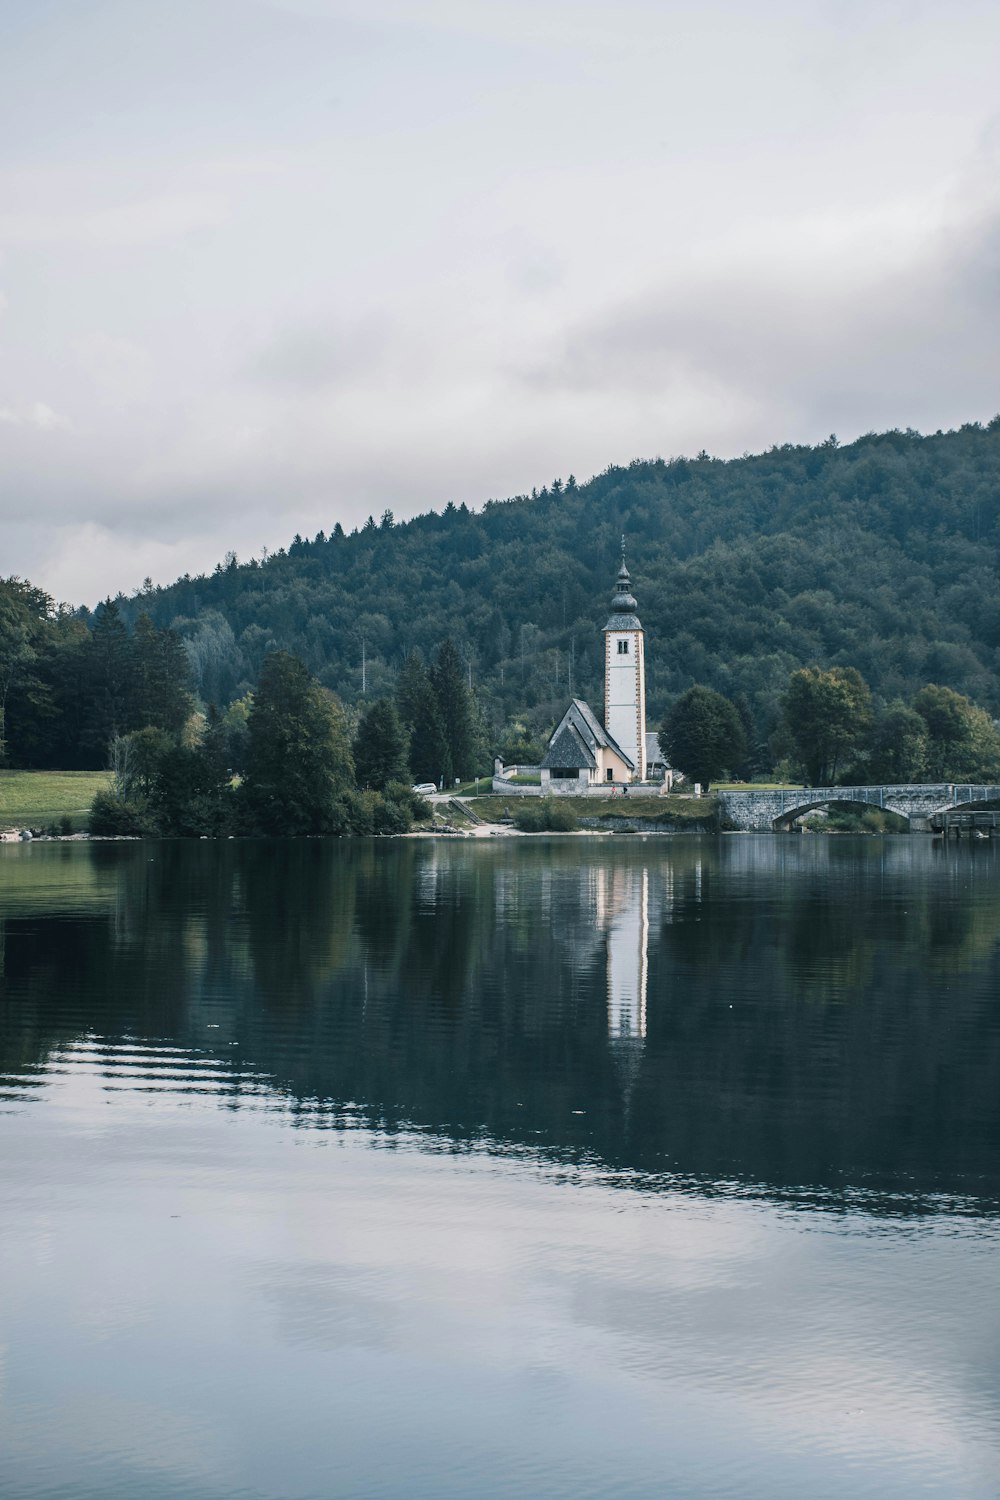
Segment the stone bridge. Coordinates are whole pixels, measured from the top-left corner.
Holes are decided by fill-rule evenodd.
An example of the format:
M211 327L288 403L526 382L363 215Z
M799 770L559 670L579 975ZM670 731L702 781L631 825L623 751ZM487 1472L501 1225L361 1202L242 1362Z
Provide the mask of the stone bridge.
M895 813L907 819L912 831L930 831L930 819L937 813L1000 803L1000 786L963 784L916 785L862 786L739 791L731 790L719 791L718 797L724 825L740 831L770 831L790 826L794 819L812 810L826 807L831 804L863 804Z

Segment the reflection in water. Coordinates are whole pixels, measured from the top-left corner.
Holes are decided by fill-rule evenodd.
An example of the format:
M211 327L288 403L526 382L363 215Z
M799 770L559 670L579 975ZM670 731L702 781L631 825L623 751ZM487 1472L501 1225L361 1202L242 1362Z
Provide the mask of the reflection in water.
M1000 850L920 839L759 838L520 841L58 845L0 849L0 1495L25 1500L358 1500L577 1500L605 1495L900 1500L992 1500L999 1464L997 1191L1000 1187Z
M608 865L597 871L597 924L606 934L608 1029L610 1045L623 1085L625 1100L628 1106L641 1064L647 1025L648 952L650 912L648 868Z
M735 838L722 840L513 841L482 846L407 842L53 846L6 851L0 863L5 1004L0 1015L0 1057L10 1101L27 1097L54 1050L96 1035L107 1048L141 1039L214 1062L231 1105L255 1103L263 1080L304 1125L350 1114L389 1132L410 1125L465 1143L487 1139L565 1156L583 1151L613 1168L694 1181L745 1180L779 1193L881 1192L887 1206L934 1193L993 1203L998 1184L1000 870L994 846L941 849L921 840Z

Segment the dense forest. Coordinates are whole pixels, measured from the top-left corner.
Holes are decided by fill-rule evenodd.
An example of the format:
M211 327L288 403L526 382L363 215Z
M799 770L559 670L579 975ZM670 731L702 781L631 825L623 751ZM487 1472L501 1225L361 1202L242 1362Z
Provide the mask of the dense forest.
M1000 711L1000 417L929 437L912 431L868 435L849 445L785 446L727 462L702 455L613 467L586 483L556 480L534 493L473 508L461 503L396 525L390 512L347 534L333 514L330 530L263 558L240 562L233 553L208 576L189 577L87 610L52 610L30 585L5 585L0 598L0 633L4 632L3 723L7 764L100 764L109 735L177 715L179 700L142 707L164 676L174 679L179 643L191 668L187 685L203 708L245 699L270 651L289 650L352 710L396 689L407 653L416 648L430 664L443 639L452 639L489 735L500 748L518 721L537 742L573 693L600 703L603 665L601 633L623 533L647 642L648 718L652 726L693 683L720 691L742 706L760 743L773 734L791 672L805 666L858 669L872 691L877 709L937 683L967 695L994 716Z
M933 437L899 431L864 437L848 446L783 447L728 462L702 456L613 467L585 484L555 481L536 494L487 503L477 512L462 504L397 525L389 513L348 535L332 516L332 533L293 541L286 551L240 564L233 555L209 577L189 577L118 603L127 619L146 611L157 625L175 628L188 645L198 696L221 706L253 684L265 653L276 646L298 654L315 675L350 704L367 694L390 691L408 650L415 646L428 658L446 635L457 643L489 720L496 725L527 709L536 730L553 720L570 691L600 702L603 666L601 634L623 533L647 642L649 719L657 723L672 698L696 682L748 700L767 730L791 670L807 664L856 667L880 700L909 697L929 681L957 689L996 714L1000 709L1000 419Z

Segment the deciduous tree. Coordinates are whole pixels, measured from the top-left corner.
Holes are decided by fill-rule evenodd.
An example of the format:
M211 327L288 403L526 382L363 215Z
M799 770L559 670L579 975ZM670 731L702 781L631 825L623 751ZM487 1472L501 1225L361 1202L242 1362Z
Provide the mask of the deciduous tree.
M659 731L660 747L671 765L690 779L707 785L740 762L746 751L746 736L736 708L727 698L711 689L694 685L678 699L667 714Z
M782 702L782 711L786 727L812 785L833 784L845 762L866 748L872 720L871 693L857 669L838 667L827 670L814 666L792 672Z
M951 781L987 781L1000 775L1000 737L988 714L962 695L946 687L934 684L925 687L914 697L913 708L927 726L927 774L933 779Z
M910 783L919 781L927 768L928 734L926 722L916 711L899 702L894 702L876 721L872 739L872 752L869 771L870 779L881 782Z

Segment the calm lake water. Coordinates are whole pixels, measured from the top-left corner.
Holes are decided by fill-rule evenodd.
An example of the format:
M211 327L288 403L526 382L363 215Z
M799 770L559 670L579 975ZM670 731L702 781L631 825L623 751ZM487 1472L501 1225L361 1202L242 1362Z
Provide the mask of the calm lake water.
M746 1497L996 1497L1000 1492L1000 841L943 849L929 838L762 837L3 846L0 855L0 1494L20 1500L244 1500Z

